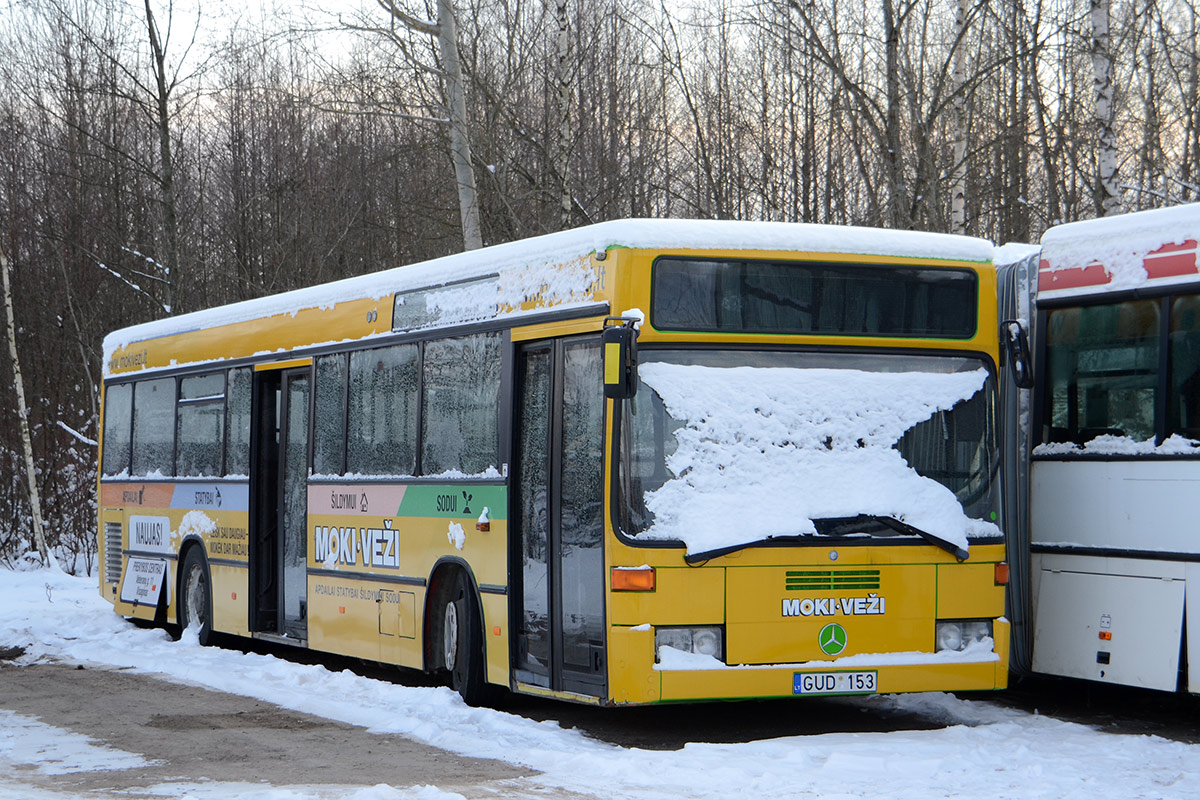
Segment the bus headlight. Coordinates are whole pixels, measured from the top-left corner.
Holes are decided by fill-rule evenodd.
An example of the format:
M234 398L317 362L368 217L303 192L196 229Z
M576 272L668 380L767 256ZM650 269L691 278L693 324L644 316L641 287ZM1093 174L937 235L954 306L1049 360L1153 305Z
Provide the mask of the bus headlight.
M945 620L937 621L935 625L935 651L939 652L944 650L961 651L973 643L992 637L992 620Z
M660 649L665 646L688 653L711 656L719 660L723 659L723 629L719 626L707 626L703 627L660 627L655 629L655 660L657 664L660 660Z

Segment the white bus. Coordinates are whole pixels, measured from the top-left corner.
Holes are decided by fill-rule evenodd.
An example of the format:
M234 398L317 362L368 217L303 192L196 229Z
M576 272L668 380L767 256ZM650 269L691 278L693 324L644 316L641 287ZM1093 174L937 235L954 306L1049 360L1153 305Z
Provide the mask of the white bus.
M1036 315L1033 319L1035 383L1028 409L1031 452L1029 461L1028 626L1018 624L1013 663L1019 667L1032 645L1031 666L1034 672L1152 689L1200 693L1200 522L1195 511L1200 495L1200 203L1054 227L1044 235L1036 274ZM1024 615L1018 606L1009 613L1019 621Z

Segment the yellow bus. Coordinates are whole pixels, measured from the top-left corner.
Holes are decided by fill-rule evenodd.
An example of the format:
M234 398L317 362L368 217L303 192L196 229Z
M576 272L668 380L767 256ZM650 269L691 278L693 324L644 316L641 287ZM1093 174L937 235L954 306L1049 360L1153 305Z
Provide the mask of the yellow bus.
M603 705L814 695L1003 688L1007 680L1006 580L995 409L999 338L992 247L965 237L783 223L631 220L599 224L122 329L106 337L99 503L100 591L120 615L194 628L203 644L217 634L256 638L443 674L469 703L485 702L500 689Z

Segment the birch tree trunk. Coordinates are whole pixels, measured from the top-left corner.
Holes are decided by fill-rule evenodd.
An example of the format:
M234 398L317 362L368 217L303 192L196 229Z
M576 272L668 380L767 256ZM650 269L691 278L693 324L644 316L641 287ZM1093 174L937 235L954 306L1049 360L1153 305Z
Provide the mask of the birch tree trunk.
M886 90L884 127L886 150L883 154L888 203L885 220L889 227L906 230L911 226L907 195L904 184L900 113L901 100L900 47L900 31L904 12L895 8L892 0L884 0L882 5L885 46L885 80Z
M554 12L556 23L556 48L554 66L554 76L557 83L555 98L557 117L555 134L554 169L558 178L560 203L559 214L559 228L565 230L570 228L573 205L569 178L571 137L570 124L570 84L569 65L570 45L567 0L554 0Z
M951 77L953 96L953 168L951 182L951 233L966 234L966 184L967 120L964 88L967 65L966 61L967 51L965 39L965 29L970 0L955 0L954 35L955 50Z
M444 69L444 88L446 95L450 121L449 137L451 154L460 202L460 213L465 251L482 247L481 227L476 184L472 164L468 133L466 105L457 41L457 27L451 0L438 0L438 15L437 36Z
M1112 75L1112 58L1110 50L1109 22L1111 0L1090 0L1090 16L1092 31L1091 51L1094 75L1094 118L1096 133L1096 148L1097 178L1094 197L1097 216L1107 216L1118 212L1120 205L1120 190L1118 176L1118 154L1113 123L1114 115L1114 85Z
M27 487L31 510L34 540L43 564L54 569L58 568L57 563L50 554L46 541L34 463L31 435L28 419L28 408L24 392L23 379L16 344L16 330L12 299L8 260L4 251L0 248L0 278L3 290L10 357L12 362L18 407L18 414L27 481Z

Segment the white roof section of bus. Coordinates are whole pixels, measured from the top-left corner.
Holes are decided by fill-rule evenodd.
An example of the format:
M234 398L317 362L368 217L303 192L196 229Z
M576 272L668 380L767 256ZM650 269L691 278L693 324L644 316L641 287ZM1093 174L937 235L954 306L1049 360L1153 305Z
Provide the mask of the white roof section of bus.
M1039 277L1039 294L1044 297L1083 295L1132 289L1152 285L1200 281L1200 260L1196 256L1200 240L1200 204L1187 204L1173 207L1065 224L1051 228L1042 237L1042 262Z
M109 334L104 341L105 369L117 349L141 341L313 308L330 308L340 302L364 299L383 299L393 294L498 274L502 303L507 289L519 300L533 287L546 286L542 296L545 306L558 308L586 304L594 272L581 268L592 254L614 248L686 250L690 249L749 250L888 256L940 260L991 261L991 243L965 236L796 223L729 221L640 219L613 221L447 256L421 263L132 326Z

